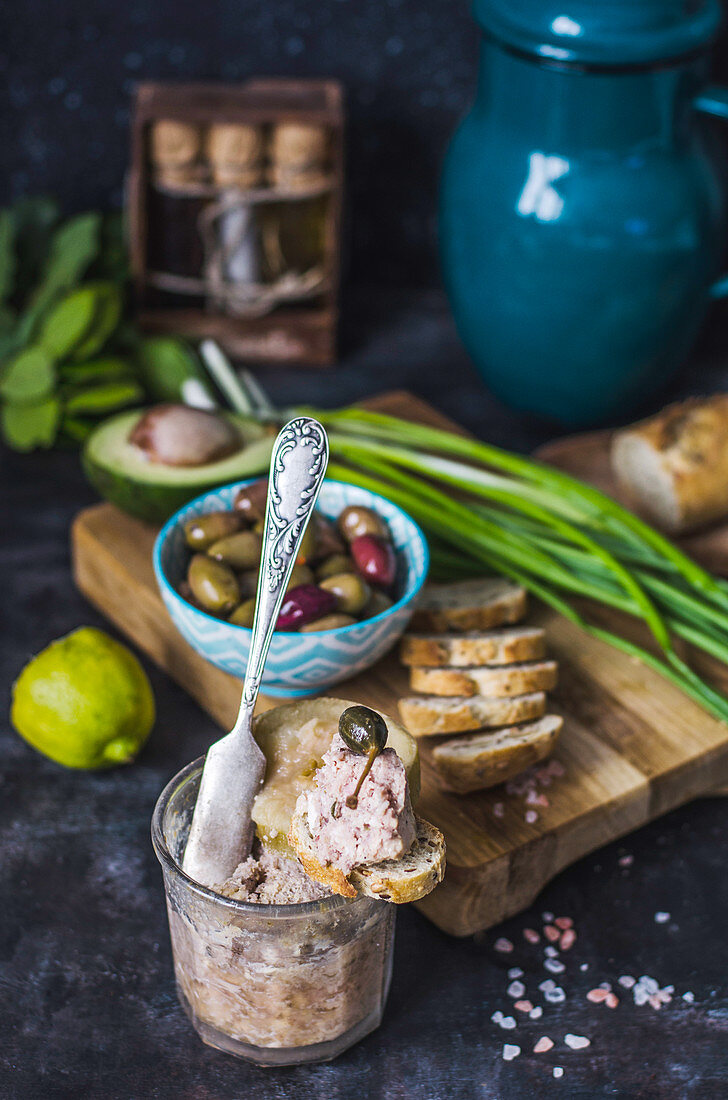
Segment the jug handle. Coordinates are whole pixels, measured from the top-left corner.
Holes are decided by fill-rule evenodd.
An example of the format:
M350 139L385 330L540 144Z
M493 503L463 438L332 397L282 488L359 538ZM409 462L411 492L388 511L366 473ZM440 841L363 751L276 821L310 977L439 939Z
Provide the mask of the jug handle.
M728 88L721 87L716 85L710 85L701 91L693 100L693 107L698 111L723 120L728 120ZM717 300L728 296L728 274L724 274L715 281L710 288L710 297Z

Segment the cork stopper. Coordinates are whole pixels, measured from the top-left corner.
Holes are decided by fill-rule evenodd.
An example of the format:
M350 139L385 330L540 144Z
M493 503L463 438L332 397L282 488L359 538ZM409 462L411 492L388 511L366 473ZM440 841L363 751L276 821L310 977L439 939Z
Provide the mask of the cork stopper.
M263 164L264 152L263 134L260 127L246 124L220 124L211 126L208 132L206 144L206 155L211 167L212 177L215 183L224 186L233 186L245 189L257 186L263 182L264 176Z
M172 120L161 120L154 123L151 129L151 158L157 182L169 187L180 187L203 180L206 174L206 166L201 162L202 142L202 131L198 126Z
M272 133L270 153L271 165L270 174L273 185L292 190L309 188L326 182L326 167L328 136L326 127L320 125L296 122L284 122L275 126Z

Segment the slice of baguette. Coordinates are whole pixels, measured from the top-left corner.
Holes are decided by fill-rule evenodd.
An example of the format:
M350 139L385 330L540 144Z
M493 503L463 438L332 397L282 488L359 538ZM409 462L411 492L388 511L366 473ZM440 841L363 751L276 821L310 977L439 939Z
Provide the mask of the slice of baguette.
M541 627L516 627L488 632L472 631L461 635L445 634L405 634L401 640L399 656L402 663L408 666L435 667L465 667L489 665L498 666L518 662L542 659L545 655L545 632Z
M484 630L505 624L515 623L524 616L526 609L526 592L522 587L502 577L488 577L445 584L428 584L421 594L410 622L410 629L415 631Z
M563 725L563 719L556 715L547 715L537 722L468 737L454 738L437 745L432 751L432 759L440 785L450 792L466 793L494 786L508 780L551 754Z
M546 696L541 691L518 696L500 698L475 695L470 697L408 697L399 699L399 711L403 724L414 737L420 737L481 730L486 727L506 726L539 718L546 712Z
M416 838L410 850L399 859L383 860L373 864L354 868L347 877L339 868L320 863L315 854L315 844L303 815L295 814L291 822L288 838L309 877L329 888L332 892L347 897L355 897L361 894L384 901L400 904L416 901L427 895L443 879L446 865L444 837L441 832L422 818L416 817Z
M496 697L510 697L538 691L548 691L554 688L557 682L558 666L554 660L488 667L454 668L435 668L413 667L410 671L410 685L413 690L441 696L467 696L479 694Z
M728 516L728 394L717 394L708 398L694 398L669 406L653 417L616 432L611 443L611 465L620 485L641 512L663 529L671 533L681 533Z

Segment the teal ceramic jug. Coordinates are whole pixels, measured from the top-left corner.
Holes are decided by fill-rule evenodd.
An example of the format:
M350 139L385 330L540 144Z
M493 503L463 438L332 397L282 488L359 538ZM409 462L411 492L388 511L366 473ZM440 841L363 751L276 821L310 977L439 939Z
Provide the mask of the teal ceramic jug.
M444 279L461 337L490 388L509 404L576 427L623 417L660 388L685 358L712 296L726 288L714 285L725 246L726 180L721 144L701 112L728 117L728 92L705 86L705 52L717 31L720 13L718 0L475 0L475 14L484 31L477 96L472 110L455 134L446 159L441 192L440 233Z

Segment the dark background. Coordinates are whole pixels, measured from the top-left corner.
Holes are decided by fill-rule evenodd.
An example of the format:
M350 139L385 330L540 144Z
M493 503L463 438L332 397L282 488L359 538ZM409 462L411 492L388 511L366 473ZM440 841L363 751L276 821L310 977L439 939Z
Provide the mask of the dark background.
M474 86L478 35L465 0L212 0L204 5L190 0L44 0L10 0L5 7L5 33L0 36L0 69L6 72L11 110L7 114L8 135L0 144L0 180L11 195L46 190L60 196L71 208L121 202L121 184L127 160L130 92L138 79L211 79L234 81L256 75L333 76L345 82L349 115L348 178L350 201L351 270L356 281L397 285L431 285L437 281L434 239L437 178L447 138L468 104Z
M0 74L6 75L9 110L3 110L5 133L0 141L0 198L44 190L60 196L70 209L121 202L121 186L127 160L130 92L138 79L238 81L253 75L333 76L345 82L349 120L348 161L350 272L354 282L400 286L437 286L436 203L438 174L448 137L471 101L476 79L478 32L467 0L199 0L6 0L0 20ZM728 74L728 37L724 35L716 49L715 75Z
M67 534L75 512L94 498L72 454L0 455L0 617L0 1100L441 1100L602 1100L723 1100L728 1094L727 800L697 801L559 875L527 913L480 937L453 941L408 906L400 915L392 993L382 1029L331 1065L261 1072L201 1045L176 1004L160 874L148 836L154 801L166 781L219 733L181 690L148 664L160 712L155 733L133 767L99 774L67 772L31 751L9 727L9 686L31 654L81 624L106 625L72 587ZM438 285L435 210L439 167L448 136L471 98L476 76L477 32L465 0L227 0L200 5L189 0L11 1L0 10L0 199L42 191L58 195L69 210L118 204L128 152L129 94L137 78L238 80L254 74L337 76L345 82L350 116L348 178L351 282L377 288L348 295L346 354L332 374L296 369L268 371L265 384L278 402L344 403L395 385L412 388L485 439L526 451L554 431L509 413L487 395L458 341ZM522 928L539 926L544 909L574 917L579 937L562 981L569 1000L514 1031L501 1031L489 1020L494 1010L508 1011L506 969L523 966L531 997L543 977L538 950L523 947ZM672 394L728 388L726 306L717 310ZM676 985L675 1001L660 1011L635 1007L627 994L616 1012L586 1003L588 989L626 973ZM570 1053L562 1043L567 1031L592 1038L589 1050ZM548 1056L529 1053L541 1034L558 1042ZM501 1060L503 1042L520 1044L524 1052L513 1064ZM716 74L728 73L728 41L717 46ZM518 944L512 957L492 950L500 934ZM553 1064L566 1067L561 1081L550 1076ZM655 923L656 911L670 912L668 923Z

